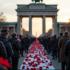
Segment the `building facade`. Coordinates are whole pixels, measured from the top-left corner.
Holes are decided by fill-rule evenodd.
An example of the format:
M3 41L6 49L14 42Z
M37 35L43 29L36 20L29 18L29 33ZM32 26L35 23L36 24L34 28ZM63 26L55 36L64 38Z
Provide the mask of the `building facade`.
M11 34L17 31L16 26L17 28L17 22L0 22L0 33L1 31L1 30L5 29L8 30L9 34Z
M62 32L62 33L67 32L70 34L70 22L60 22L58 23L59 33Z

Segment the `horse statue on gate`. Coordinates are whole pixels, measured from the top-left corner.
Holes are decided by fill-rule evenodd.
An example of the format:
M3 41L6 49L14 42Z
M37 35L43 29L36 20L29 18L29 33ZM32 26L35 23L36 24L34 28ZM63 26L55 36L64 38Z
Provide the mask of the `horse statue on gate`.
M33 0L31 1L36 3L39 2L43 2L43 0Z

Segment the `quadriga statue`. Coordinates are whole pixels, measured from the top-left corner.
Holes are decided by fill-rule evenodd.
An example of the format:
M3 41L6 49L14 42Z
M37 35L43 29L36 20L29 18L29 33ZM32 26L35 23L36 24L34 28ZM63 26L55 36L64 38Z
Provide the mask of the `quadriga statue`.
M33 0L31 1L37 3L38 2L42 2L44 0Z

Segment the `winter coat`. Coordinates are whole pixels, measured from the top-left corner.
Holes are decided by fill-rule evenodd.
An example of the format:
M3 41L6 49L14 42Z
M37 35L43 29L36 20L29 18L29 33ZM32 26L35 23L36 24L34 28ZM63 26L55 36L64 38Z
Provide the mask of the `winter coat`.
M70 38L66 37L63 36L63 37L59 39L58 45L59 51L59 59L61 62L65 62L65 58L66 60L65 56L64 51L65 53L65 44L64 46L65 42Z
M7 53L7 58L11 63L11 59L13 55L13 52L11 44L8 40L8 39L3 36L0 36L0 40L3 44L6 49Z
M20 49L21 46L19 40L18 42L17 38L12 38L9 40L11 43L14 54L15 57L19 57L19 53Z
M69 64L70 64L70 40L68 40L65 44L65 51L66 63Z

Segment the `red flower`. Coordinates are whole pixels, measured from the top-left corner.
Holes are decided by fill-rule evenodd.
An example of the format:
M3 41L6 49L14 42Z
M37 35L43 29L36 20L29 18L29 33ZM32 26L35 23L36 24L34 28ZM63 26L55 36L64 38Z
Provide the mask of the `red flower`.
M52 62L51 63L50 61L49 66L52 66Z
M42 67L39 67L39 70L42 70Z
M31 70L36 70L36 68L31 68Z
M45 67L48 68L48 66Z

